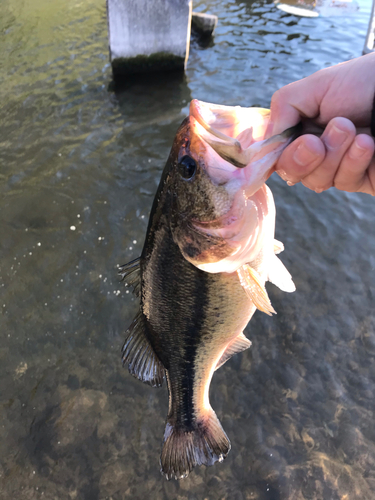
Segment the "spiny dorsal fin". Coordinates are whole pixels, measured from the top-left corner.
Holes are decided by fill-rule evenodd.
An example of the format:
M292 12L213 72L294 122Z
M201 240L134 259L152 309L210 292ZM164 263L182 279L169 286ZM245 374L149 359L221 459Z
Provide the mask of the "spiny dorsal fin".
M122 351L122 359L124 364L128 362L128 370L133 376L153 387L159 387L162 385L164 376L164 367L156 355L146 336L144 329L144 316L140 311L135 318L127 331L127 336Z
M246 293L257 309L269 315L276 314L276 312L273 308L267 293L264 287L261 282L259 274L252 268L247 264L246 264L237 270L240 282Z
M280 290L291 293L297 290L290 274L284 265L278 257L273 256L268 264L268 280L278 287Z
M230 442L219 421L214 411L210 408L208 408L204 421L196 423L195 428L188 430L179 428L177 424L167 421L164 437L163 446L160 458L161 472L165 475L168 480L173 478L178 479L186 478L194 467L198 465L212 466L216 462L221 462L225 459L231 448Z
M274 254L278 254L284 251L284 247L283 243L275 239L274 240Z
M215 370L221 367L226 361L230 359L233 355L243 351L251 346L251 341L246 338L242 332L230 343L229 343L221 357L217 363Z
M138 258L122 266L119 266L119 273L122 277L121 281L125 281L125 286L133 286L133 291L136 296L140 296L140 258Z

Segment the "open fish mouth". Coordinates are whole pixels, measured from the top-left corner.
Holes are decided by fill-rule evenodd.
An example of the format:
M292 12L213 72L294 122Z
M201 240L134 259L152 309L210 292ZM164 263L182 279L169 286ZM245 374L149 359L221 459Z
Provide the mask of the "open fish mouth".
M261 108L247 108L216 105L194 100L190 103L188 154L192 156L200 167L202 173L200 179L206 178L210 183L202 182L201 186L206 186L207 198L201 197L196 210L192 211L189 218L190 234L182 232L178 236L180 249L186 259L202 270L209 272L234 272L245 263L251 261L262 245L264 222L272 219L270 212L272 204L265 184L283 150L296 137L297 127L291 128L278 135L264 139L270 118L270 110ZM210 207L209 217L204 208L205 204Z
M176 209L174 213L186 222L175 227L174 236L182 254L188 261L203 271L215 273L224 272L229 273L237 271L242 265L253 260L263 245L263 235L273 230L263 230L270 220L274 220L271 213L273 202L265 184L282 152L295 136L297 129L293 128L264 140L270 117L270 111L262 108L247 108L216 105L193 100L190 106L190 112L178 154L177 173L183 166L181 177L188 180L182 184L178 180L182 195L188 192L189 205L175 197ZM195 168L193 176L185 176L186 157Z
M298 127L289 128L281 134L273 136L266 140L264 138L270 116L270 110L262 108L251 108L233 107L210 104L194 99L190 105L190 116L194 118L201 127L196 127L198 133L206 143L210 145L220 157L238 168L244 168L272 153L278 153L281 146L282 150L295 138Z
M249 212L257 213L258 209L254 205L253 196L264 184L273 171L276 162L283 150L295 137L297 131L296 126L280 134L264 140L270 117L270 110L262 108L245 108L238 106L224 106L206 103L195 99L190 104L191 149L197 158L202 159L205 171L215 185L224 187L231 202L227 209L211 220L207 221L191 219L192 226L197 230L213 236L231 240L244 230L244 225L249 224Z

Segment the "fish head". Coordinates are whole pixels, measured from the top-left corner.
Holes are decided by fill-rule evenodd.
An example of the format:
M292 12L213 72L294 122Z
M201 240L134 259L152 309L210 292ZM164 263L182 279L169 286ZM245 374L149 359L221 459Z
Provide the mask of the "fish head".
M264 183L271 173L279 156L291 139L292 131L264 140L270 114L269 110L261 108L248 108L220 106L192 100L189 117L185 119L177 133L172 151L171 191L172 195L171 228L174 240L187 260L199 268L209 272L234 272L242 265L253 260L262 245L266 219L270 222L273 233L275 216L272 198Z

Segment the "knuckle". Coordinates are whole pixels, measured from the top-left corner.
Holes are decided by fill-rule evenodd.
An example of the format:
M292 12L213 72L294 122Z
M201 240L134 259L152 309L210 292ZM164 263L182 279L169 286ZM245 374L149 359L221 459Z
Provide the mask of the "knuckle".
M278 90L272 95L271 102L271 109L275 110L278 106L279 101L280 103L280 98L279 96L280 90Z
M282 87L276 91L273 95L271 99L271 107L277 106L279 103L283 101L285 94L285 87Z
M333 185L336 189L341 191L352 192L357 191L357 190L359 183L355 185L353 183L347 182L340 180L334 180Z
M316 173L309 175L302 180L303 184L308 188L316 192L316 193L320 193L329 189L334 186L334 180L332 179L325 179L321 177L317 177Z

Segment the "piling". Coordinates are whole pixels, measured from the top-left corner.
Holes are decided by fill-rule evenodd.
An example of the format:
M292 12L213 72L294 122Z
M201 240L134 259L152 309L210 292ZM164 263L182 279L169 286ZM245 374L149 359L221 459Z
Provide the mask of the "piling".
M215 15L205 13L201 13L193 12L192 15L192 29L195 33L204 38L208 38L212 36L218 22L218 17Z
M155 71L184 69L188 58L190 42L190 36L192 9L192 0L107 0L107 11L110 57L114 76Z

